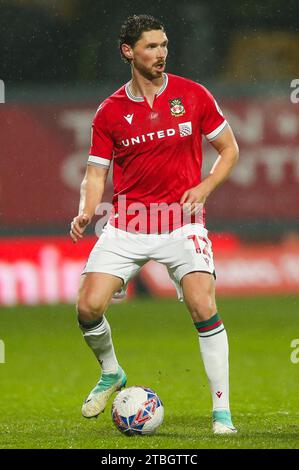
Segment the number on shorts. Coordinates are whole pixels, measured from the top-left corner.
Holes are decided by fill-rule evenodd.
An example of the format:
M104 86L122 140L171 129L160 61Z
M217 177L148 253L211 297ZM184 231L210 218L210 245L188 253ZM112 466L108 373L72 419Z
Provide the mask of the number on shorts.
M187 238L193 240L194 245L197 253L202 253L209 258L210 258L210 255L208 249L208 241L206 238L198 236L199 235L191 235ZM203 241L205 245L204 246L203 250L201 250L199 242L199 240Z

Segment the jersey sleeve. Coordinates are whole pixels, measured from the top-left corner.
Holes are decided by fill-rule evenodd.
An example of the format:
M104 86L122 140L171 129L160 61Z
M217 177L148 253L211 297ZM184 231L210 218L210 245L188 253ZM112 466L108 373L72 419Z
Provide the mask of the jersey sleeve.
M113 155L113 141L108 130L106 123L105 112L102 106L100 106L97 111L93 120L91 131L91 144L89 152L88 163L90 165L95 165L107 168L109 168Z
M204 94L204 102L203 111L201 117L201 130L204 135L208 141L212 141L217 138L222 131L228 124L221 110L216 101L210 92L206 88L202 87Z

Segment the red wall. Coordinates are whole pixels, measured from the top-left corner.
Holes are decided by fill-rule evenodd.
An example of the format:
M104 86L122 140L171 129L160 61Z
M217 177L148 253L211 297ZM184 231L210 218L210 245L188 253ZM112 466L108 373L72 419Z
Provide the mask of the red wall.
M5 239L0 241L0 305L29 304L67 302L75 302L81 272L89 252L96 240L94 237L87 237L75 245L66 237L46 237L44 238L14 239ZM213 244L217 277L217 293L221 295L231 295L281 293L299 293L299 243L275 245L244 245L234 238L225 234L221 236L210 236ZM177 296L164 266L154 262L149 262L142 269L139 275L151 293L156 296ZM135 291L131 282L130 295Z

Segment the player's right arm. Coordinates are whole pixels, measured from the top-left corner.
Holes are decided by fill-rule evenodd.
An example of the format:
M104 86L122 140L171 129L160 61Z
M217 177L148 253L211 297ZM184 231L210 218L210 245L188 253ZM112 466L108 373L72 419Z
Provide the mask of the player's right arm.
M81 184L79 210L78 214L73 220L71 224L70 236L75 244L79 239L83 237L83 234L87 226L91 221L93 216L94 216L97 205L101 202L109 169L104 168L91 165L88 165L86 171L84 178Z
M110 134L108 125L105 117L104 106L100 105L93 120L91 136L91 143L86 173L81 185L79 210L78 215L72 220L70 234L74 244L82 237L87 226L91 221L97 206L101 202L110 165L113 153L113 140Z

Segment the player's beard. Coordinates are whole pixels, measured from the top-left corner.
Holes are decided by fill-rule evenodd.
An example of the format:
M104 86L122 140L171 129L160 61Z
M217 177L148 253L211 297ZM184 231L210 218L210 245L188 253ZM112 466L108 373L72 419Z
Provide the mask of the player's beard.
M136 61L136 62L133 63L133 67L144 77L149 80L153 80L162 77L164 70L165 72L166 61L155 62L151 67L147 67L142 64L141 64ZM154 68L158 65L156 64L161 64L165 65L161 68L161 70Z

